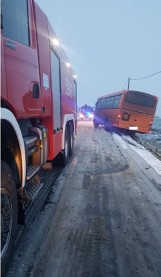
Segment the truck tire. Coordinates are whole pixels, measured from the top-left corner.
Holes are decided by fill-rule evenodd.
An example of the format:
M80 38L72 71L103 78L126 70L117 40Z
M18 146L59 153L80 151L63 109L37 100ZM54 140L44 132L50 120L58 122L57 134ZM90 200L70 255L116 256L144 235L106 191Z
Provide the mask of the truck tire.
M2 273L5 274L6 270L12 250L15 239L17 228L18 206L18 201L16 187L13 175L11 170L8 164L3 161L1 161L1 259Z
M73 152L74 142L74 138L73 129L72 125L70 125L69 132L69 156L72 156Z
M65 129L65 137L64 144L63 159L63 166L64 166L68 163L69 159L69 144L70 146L69 139L69 132L67 126Z

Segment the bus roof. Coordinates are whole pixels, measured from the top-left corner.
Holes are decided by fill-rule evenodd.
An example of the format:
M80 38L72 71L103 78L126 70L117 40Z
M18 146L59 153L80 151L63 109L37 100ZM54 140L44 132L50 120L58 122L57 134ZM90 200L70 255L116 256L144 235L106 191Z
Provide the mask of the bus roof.
M126 93L126 92L130 92L131 91L140 93L145 94L151 96L155 98L159 98L157 96L144 92L133 90L123 90L116 92L112 93L102 96L100 96L97 100L112 96L120 95Z

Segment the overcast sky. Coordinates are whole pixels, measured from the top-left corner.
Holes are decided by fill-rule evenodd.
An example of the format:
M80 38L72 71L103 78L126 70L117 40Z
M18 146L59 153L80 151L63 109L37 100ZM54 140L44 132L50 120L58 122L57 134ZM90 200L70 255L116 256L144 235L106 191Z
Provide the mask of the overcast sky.
M98 97L109 93L118 91L127 88L127 83L128 77L133 78L142 78L157 72L161 70L161 0L66 0L35 0L46 14L73 67L78 77L77 81L78 85L78 105L82 105L86 104L94 106ZM152 77L141 80L130 82L130 89L138 90L150 93L159 97L159 101L156 114L161 116L161 73Z

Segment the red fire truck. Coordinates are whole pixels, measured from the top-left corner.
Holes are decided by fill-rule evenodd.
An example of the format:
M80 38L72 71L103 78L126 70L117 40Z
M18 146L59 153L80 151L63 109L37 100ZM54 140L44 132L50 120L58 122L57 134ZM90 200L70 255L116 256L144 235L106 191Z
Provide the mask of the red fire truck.
M18 222L23 223L24 219L21 215L24 205L25 191L28 183L47 162L52 161L60 154L62 165L66 165L72 153L76 127L76 112L77 86L74 72L71 67L66 55L59 43L53 30L46 16L34 0L1 0L2 15L1 30L1 78L2 82L1 99L1 197L1 214L2 230L1 247L2 267L5 267L9 258L13 244Z
M79 116L81 120L87 120L85 119L92 120L93 118L93 108L92 107L87 105L86 103L84 106L80 107L79 112Z

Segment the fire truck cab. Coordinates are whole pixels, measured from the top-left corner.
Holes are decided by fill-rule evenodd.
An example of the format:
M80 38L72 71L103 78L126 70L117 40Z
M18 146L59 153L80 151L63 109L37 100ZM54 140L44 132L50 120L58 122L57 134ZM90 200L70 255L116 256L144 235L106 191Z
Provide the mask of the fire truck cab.
M2 234L1 247L2 269L6 267L13 245L17 226L17 222L23 223L24 219L20 215L20 210L22 211L24 206L25 190L29 181L41 168L48 161L52 161L60 154L62 165L66 165L72 153L76 129L77 86L74 72L64 51L58 41L54 31L46 16L34 0L1 0L2 13L1 32L1 78L2 82L1 95L1 168L2 172L1 177Z
M93 118L93 108L90 106L86 104L85 105L80 107L79 110L79 116L80 120L92 120Z

